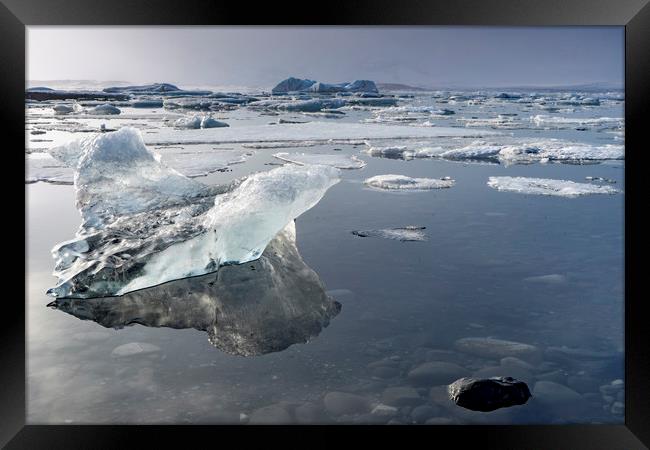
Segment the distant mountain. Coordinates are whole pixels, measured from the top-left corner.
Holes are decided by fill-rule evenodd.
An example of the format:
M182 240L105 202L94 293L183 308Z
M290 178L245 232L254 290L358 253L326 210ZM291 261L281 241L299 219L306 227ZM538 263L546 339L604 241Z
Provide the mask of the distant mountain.
M429 91L433 90L421 87L417 87L404 84L396 83L376 83L377 88L381 91Z

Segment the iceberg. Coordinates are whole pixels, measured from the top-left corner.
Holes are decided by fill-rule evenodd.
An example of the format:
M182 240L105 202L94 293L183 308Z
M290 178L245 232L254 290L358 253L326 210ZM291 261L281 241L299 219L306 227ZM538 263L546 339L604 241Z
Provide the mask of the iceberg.
M273 95L279 95L286 94L290 92L296 92L333 93L346 92L363 93L367 92L374 93L379 93L375 83L369 80L356 80L350 83L347 82L334 84L323 83L313 80L290 77L277 84L271 91Z
M300 79L292 77L284 80L277 84L271 91L273 95L284 94L289 92L302 91L307 89L317 82L313 80L304 79Z
M154 84L144 85L121 86L109 87L103 89L104 92L113 93L125 93L123 92L130 93L138 94L153 93L158 94L172 92L177 92L181 90L177 86L167 83L152 83Z
M361 237L378 237L393 240L398 240L402 242L413 241L426 241L427 237L424 231L427 227L419 226L405 226L407 227L402 227L386 229L364 230L358 230L352 231L353 235Z
M490 177L487 183L490 187L499 191L505 191L525 194L544 195L566 197L576 197L584 195L597 194L614 194L620 191L610 186L585 183L578 183L573 181L549 179L518 177L509 177Z
M456 182L448 177L442 179L422 178L413 178L401 175L388 174L386 175L378 175L364 180L364 184L373 188L385 190L426 190L446 188L452 187Z
M150 288L128 293L120 297L77 299L66 298L53 301L49 306L84 320L91 320L104 327L118 329L136 324L148 327L164 327L176 329L193 328L207 333L209 341L213 346L229 354L244 356L260 355L283 350L293 344L308 342L320 333L339 312L342 305L328 296L320 278L302 259L296 246L295 225L293 220L273 238L259 259L246 264L225 266L219 269L218 276L211 274L174 281Z
M319 165L325 165L341 169L360 169L366 166L366 163L362 160L353 155L352 156L331 154L313 154L280 152L272 155L277 158L289 162L302 165L308 164Z
M167 83L153 83L155 84L144 85L124 86L108 87L102 90L106 93L136 94L139 95L161 95L159 94L178 96L195 96L210 95L213 91L199 90L183 90L174 85Z
M369 93L378 93L378 89L374 81L368 80L356 80L344 86L346 91L350 92Z
M84 298L122 294L177 279L213 272L223 265L238 264L259 258L269 242L291 221L318 203L327 190L339 181L339 170L326 166L300 166L290 165L251 175L224 186L207 186L186 177L162 163L159 157L146 148L138 130L126 127L115 132L98 135L54 149L52 153L56 158L75 169L76 200L83 222L76 238L59 244L52 251L56 263L54 274L60 281L47 292L51 296Z

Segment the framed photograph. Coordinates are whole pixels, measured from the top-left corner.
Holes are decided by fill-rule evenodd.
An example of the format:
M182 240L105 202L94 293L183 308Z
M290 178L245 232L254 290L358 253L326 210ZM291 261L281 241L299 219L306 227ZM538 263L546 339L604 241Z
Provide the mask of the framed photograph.
M134 437L150 445L176 434L210 442L227 435L250 437L296 431L327 436L340 429L378 435L413 433L491 448L643 449L650 445L647 336L641 291L643 221L639 213L650 64L650 7L647 0L521 2L513 0L414 3L362 2L290 7L161 2L2 1L1 12L3 128L24 150L25 303L7 300L2 355L1 444L9 448L123 448Z

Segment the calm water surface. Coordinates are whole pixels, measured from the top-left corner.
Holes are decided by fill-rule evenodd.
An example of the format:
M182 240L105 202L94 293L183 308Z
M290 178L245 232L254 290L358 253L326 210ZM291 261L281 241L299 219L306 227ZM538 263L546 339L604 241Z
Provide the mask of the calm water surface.
M613 405L623 400L623 296L624 194L568 198L525 195L496 191L485 185L489 176L523 176L583 181L587 175L616 179L615 187L624 189L624 162L589 165L541 164L507 166L426 160L404 161L361 156L368 164L364 169L343 171L342 181L329 190L321 202L296 220L297 249L308 267L315 272L341 309L309 343L298 342L281 351L251 356L233 355L212 346L205 330L146 326L140 310L129 312L132 325L116 328L95 323L90 311L85 320L46 306L51 300L44 291L55 284L50 250L56 243L72 238L80 222L71 185L27 184L28 266L28 422L34 424L87 423L332 423L512 423L623 422L623 412ZM455 364L456 375L513 376L528 382L534 397L525 405L484 413L466 411L445 400L445 384L434 374L429 382L416 381L408 372L428 362ZM436 178L449 176L456 180L454 188L410 193L381 192L363 187L364 178L387 173ZM465 337L490 337L529 344L539 349L536 358L525 361L500 360L507 356L460 352L454 342ZM422 242L408 242L352 235L351 231L409 226L424 226L428 239ZM263 149L244 165L199 180L219 184L254 170L267 170L277 149ZM323 145L304 149L278 150L359 154L360 146ZM578 135L582 142L601 142L603 134L567 130L542 133L568 139ZM262 324L270 310L253 310L238 326ZM286 321L287 337L280 331L277 338L288 346L293 338ZM394 406L384 414L370 412L379 403Z

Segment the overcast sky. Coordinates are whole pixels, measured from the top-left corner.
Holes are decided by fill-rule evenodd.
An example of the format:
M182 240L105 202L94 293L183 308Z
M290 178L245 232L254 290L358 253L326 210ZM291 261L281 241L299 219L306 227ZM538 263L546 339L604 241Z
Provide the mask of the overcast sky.
M27 33L28 80L113 80L139 83L169 82L190 86L243 86L269 88L288 76L334 82L369 79L379 82L396 82L428 87L445 86L495 87L525 85L549 86L602 82L624 84L624 27L554 27L538 28L516 27L47 27L29 26Z

